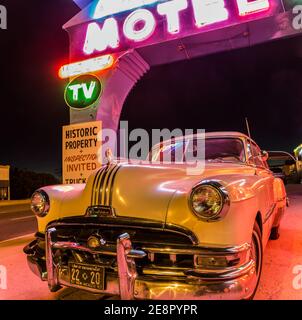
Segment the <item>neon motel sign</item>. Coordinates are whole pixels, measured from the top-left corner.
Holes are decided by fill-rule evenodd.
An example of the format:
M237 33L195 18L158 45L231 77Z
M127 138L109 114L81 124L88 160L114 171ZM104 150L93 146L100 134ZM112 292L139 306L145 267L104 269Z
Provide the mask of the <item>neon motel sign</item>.
M73 44L73 58L80 61L62 66L59 71L59 77L64 78L74 77L81 74L98 72L111 68L115 62L114 53L120 53L127 50L184 37L249 21L266 17L274 14L282 9L281 0L98 0L82 12L83 21L69 30Z
M91 17L93 22L88 23L84 43L82 50L85 55L89 55L97 53L120 51L143 44L150 40L153 42L159 42L200 32L201 29L208 30L214 27L222 27L236 23L244 22L245 20L270 11L271 7L277 1L269 0L161 0L99 0L95 6Z

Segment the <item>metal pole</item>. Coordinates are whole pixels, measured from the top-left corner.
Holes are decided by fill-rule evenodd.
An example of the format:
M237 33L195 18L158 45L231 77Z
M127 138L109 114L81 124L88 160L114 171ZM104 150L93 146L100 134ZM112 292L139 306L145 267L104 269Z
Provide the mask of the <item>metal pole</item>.
M247 130L249 138L251 139L251 134L249 124L247 116L245 119L246 123Z

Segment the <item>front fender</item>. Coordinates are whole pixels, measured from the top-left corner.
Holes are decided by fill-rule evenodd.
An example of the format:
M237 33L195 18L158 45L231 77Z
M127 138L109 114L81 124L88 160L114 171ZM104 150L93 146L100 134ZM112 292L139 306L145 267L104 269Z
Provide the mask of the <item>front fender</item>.
M193 213L191 211L188 204L188 196L186 193L176 192L169 206L167 217L167 223L180 225L194 232L199 241L199 245L220 247L241 245L245 243L250 243L252 235L252 232L257 213L258 203L257 197L253 196L239 201L231 201L229 210L226 216L221 221L213 222L206 222L201 220Z
M83 195L85 194L85 184L79 184L77 185L61 185L51 186L40 188L48 194L50 202L50 209L48 214L44 217L37 217L38 227L38 232L44 233L49 222L56 220L64 216L71 215L79 215L85 213L85 201L76 201L83 199Z

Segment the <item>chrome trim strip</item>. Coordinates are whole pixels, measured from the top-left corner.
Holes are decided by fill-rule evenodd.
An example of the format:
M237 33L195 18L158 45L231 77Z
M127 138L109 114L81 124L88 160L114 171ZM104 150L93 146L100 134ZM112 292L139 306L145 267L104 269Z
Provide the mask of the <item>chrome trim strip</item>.
M109 193L109 205L112 206L113 204L113 190L115 189L113 189L115 181L115 180L117 173L121 168L121 166L118 166L118 168L114 173L113 177L112 178L111 185Z
M182 278L176 278L171 276L155 277L153 279L152 275L148 275L138 276L135 281L134 290L134 299L166 299L164 300L171 299L224 299L243 299L251 294L251 290L257 280L255 273L251 267L247 264L246 269L242 269L242 276L238 278L227 280L229 279L224 278L217 280L207 279L203 279L199 277L190 276ZM68 274L62 275L59 280L60 284L68 287L72 287L91 292L100 294L119 295L119 278L113 274L107 274L106 289L102 291L73 285L68 282Z
M192 269L190 268L184 268L162 267L154 266L154 268L152 267L144 267L142 271L142 274L148 276L154 276L154 279L162 278L167 277L180 277L185 278L184 271Z
M222 269L191 269L193 270L184 271L184 275L191 276L201 278L205 280L209 280L213 281L215 280L219 281L224 280L229 280L244 276L246 274L250 272L256 268L256 265L254 260L250 260L248 263L239 267L235 267Z
M97 187L100 177L101 174L106 168L104 165L97 173L94 178L92 189L91 200L91 205L94 205L96 202L96 195Z
M115 246L109 246L107 245L101 248L97 249L90 249L90 248L80 244L73 242L57 242L53 243L52 247L56 249L64 249L77 250L87 252L93 254L102 254L106 255L115 256L117 255L116 248ZM145 257L147 253L141 250L130 250L127 255L131 258L141 259Z
M60 284L64 286L77 289L82 290L96 294L105 293L107 292L105 291L106 290L102 291L96 289L83 287L80 286L75 284L71 284L71 283L65 280L61 279L60 280ZM112 294L114 294L118 295L120 293L118 292L112 292ZM109 294L111 294L110 290L108 293Z
M114 163L110 163L99 170L94 178L92 190L91 202L91 206L102 205L110 205L111 202L112 204L112 189L114 182L115 177L117 172L120 168L120 166Z
M97 185L96 192L96 200L95 204L98 205L102 204L101 203L102 195L103 193L104 181L109 171L111 170L110 165L107 165L105 170L103 172L101 176L99 184Z
M119 236L117 240L117 259L119 280L120 296L122 300L134 300L134 291L135 281L138 275L136 269L136 265L134 259L129 257L129 254L132 250L132 245L129 234L126 233Z
M108 165L108 172L105 177L104 180L102 187L102 192L101 199L99 199L99 204L102 205L106 205L105 199L109 186L109 181L112 174L116 168L116 165L111 163L111 164Z
M102 217L101 219L82 216L74 216L50 222L47 226L47 228L53 227L64 226L78 226L83 228L88 227L114 227L119 228L128 227L132 229L146 229L154 231L165 231L182 235L187 237L191 241L193 245L198 245L199 241L195 234L190 230L177 225L171 224L167 224L156 221L136 218L127 217L123 217L119 216L118 219L110 217Z
M217 248L213 247L203 247L205 246L190 248L186 248L178 246L174 246L169 248L164 248L160 246L143 246L142 249L151 253L161 253L172 254L193 255L197 255L210 256L217 255L215 256L223 255L223 256L236 254L249 250L251 246L248 242L240 246L228 247L221 247Z
M236 254L244 252L250 249L250 244L245 244L245 245L238 247L218 248L220 249L202 247L186 249L177 247L173 248L147 247L148 246L142 247L142 250L131 250L128 255L132 258L142 259L149 253L174 254L188 255L215 256L224 256ZM84 251L93 254L103 254L112 256L116 256L116 247L112 245L106 245L103 247L96 249L92 249L88 247L75 242L64 242L60 241L52 244L52 247L56 249L66 249Z
M274 203L266 214L265 217L263 224L265 224L269 219L274 212L274 211L276 207L276 203Z
M118 171L120 170L121 166L116 166L112 174L112 176L108 183L108 186L106 190L105 200L105 204L109 206L112 206L113 187L114 186L115 178L117 174Z
M48 228L46 232L46 263L47 273L48 285L51 292L56 291L58 286L57 276L56 272L56 268L54 266L52 250L53 242L53 235L55 234L56 230L55 228Z
M241 300L250 295L253 284L256 280L254 274L250 273L240 278L232 280L216 282L217 281L199 281L199 279L192 278L189 282L178 280L172 281L168 279L164 279L159 281L155 281L140 276L135 280L134 295L134 299L144 300L148 299L159 300L208 300ZM93 289L85 288L75 285L71 285L66 278L60 278L60 284L68 287L72 287L98 294L115 295L119 295L119 287L118 278L111 275L107 276L106 290L100 291Z

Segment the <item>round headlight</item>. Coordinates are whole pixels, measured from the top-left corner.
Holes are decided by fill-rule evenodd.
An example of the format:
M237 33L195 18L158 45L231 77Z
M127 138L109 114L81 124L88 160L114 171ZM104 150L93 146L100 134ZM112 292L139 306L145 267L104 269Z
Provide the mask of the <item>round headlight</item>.
M219 220L224 217L228 209L228 205L229 203L228 199L228 195L226 191L219 183L211 182L205 182L193 188L191 193L190 200L190 206L193 212L200 218L207 221L215 221Z
M42 190L38 190L32 195L31 202L31 209L34 213L36 215L39 217L45 217L49 211L50 207L50 203L49 198L46 192Z

